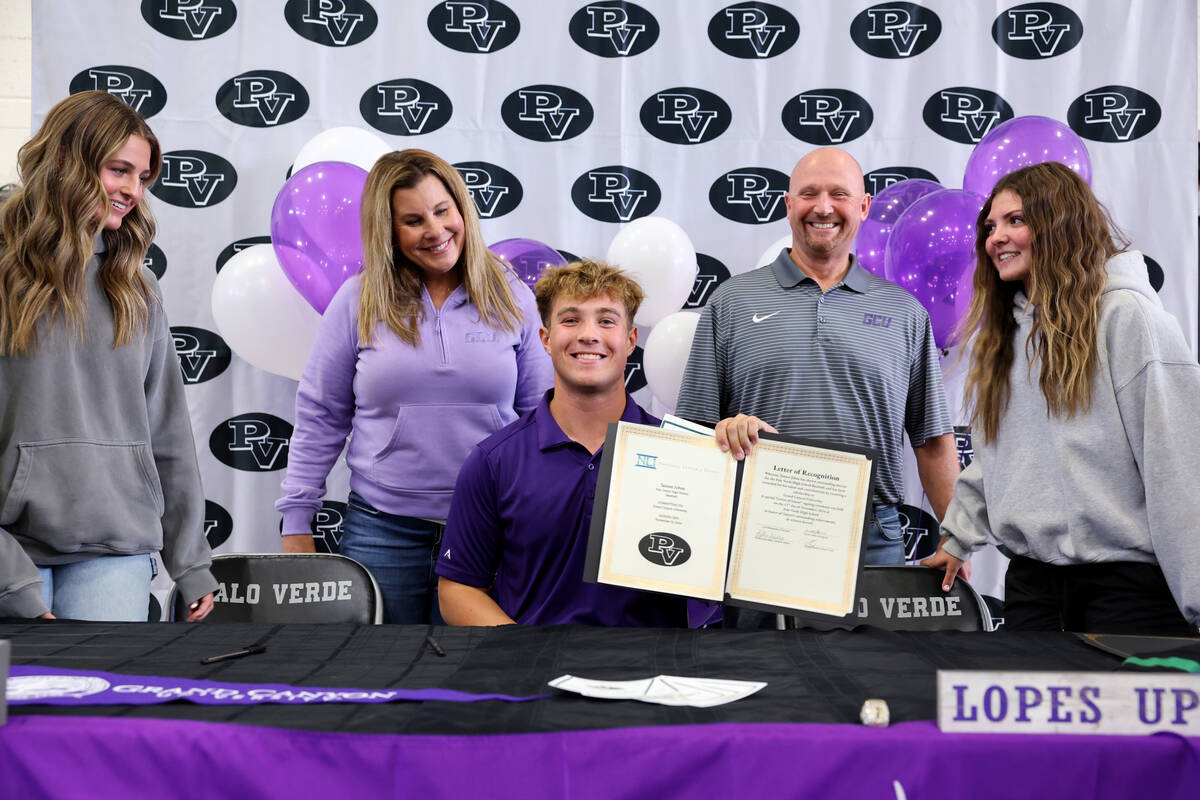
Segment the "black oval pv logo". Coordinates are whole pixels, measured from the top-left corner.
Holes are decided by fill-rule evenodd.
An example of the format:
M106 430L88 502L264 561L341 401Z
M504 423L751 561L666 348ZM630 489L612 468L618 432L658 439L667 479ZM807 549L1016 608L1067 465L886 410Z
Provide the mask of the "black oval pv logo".
M625 389L631 394L641 390L648 385L645 375L643 358L644 354L643 348L639 345L634 348L625 365Z
M515 41L521 29L519 18L509 7L495 0L480 2L458 0L436 4L427 16L427 26L432 36L440 43L456 51L470 53L492 53L507 47Z
M236 124L258 128L273 127L300 119L309 109L309 95L305 88L294 78L286 73L270 70L255 70L243 73L228 80L219 88L216 97L216 105L222 115Z
M232 355L230 348L217 333L201 328L173 325L170 329L174 345L180 364L184 383L189 385L201 383L212 379L223 373L231 363Z
M800 28L799 23L793 15L779 6L760 2L744 2L723 8L710 19L707 30L710 41L720 50L730 56L747 59L762 59L777 56L791 48L799 38Z
M910 179L922 179L940 183L934 174L922 168L910 166L888 166L869 171L864 176L865 189L870 195L875 196L894 183Z
M1081 41L1083 34L1083 22L1071 8L1055 3L1027 3L1010 8L998 15L993 23L991 31L992 38L1003 52L1017 58L1033 60L1051 58L1071 50Z
M659 23L651 13L639 5L621 0L605 2L592 2L579 9L571 18L568 25L570 38L582 49L599 57L618 58L636 56L650 49L656 42L660 33Z
M148 268L155 276L156 280L161 280L167 269L167 259L163 250L156 244L152 242L149 247L146 254L143 259L143 267Z
M233 525L232 517L224 507L213 501L206 499L205 505L204 529L206 538L210 548L214 549L225 543L231 537Z
M717 138L728 129L732 121L732 112L728 104L715 93L695 87L676 87L659 91L649 97L642 105L640 111L640 120L644 129L656 138L670 143L683 145L704 143Z
M311 524L311 530L317 552L338 553L347 508L347 504L342 502L325 500L315 514Z
M163 154L163 165L159 178L150 189L158 199L173 205L186 208L196 208L213 206L228 198L237 185L238 177L232 164L218 154L197 150L179 150Z
M228 31L236 22L237 10L233 0L209 0L188 4L180 0L166 3L162 0L141 0L141 16L151 28L168 37L181 40L196 40L211 39Z
M924 52L939 38L942 28L940 18L932 10L913 3L895 2L872 6L859 13L851 23L850 32L852 41L864 52L877 57L891 59L911 58Z
M620 165L612 165L594 168L580 175L572 185L571 196L575 206L588 217L603 222L626 222L652 214L661 201L661 189L649 175L633 168Z
M1159 263L1148 255L1142 254L1147 268L1149 282L1156 292L1160 293L1165 281L1165 274Z
M568 140L583 133L592 124L594 113L591 103L580 93L567 87L554 85L531 85L515 90L506 97L501 106L501 115L504 122L514 133L535 141L548 142Z
M926 125L939 135L956 142L967 144L977 144L993 127L1014 117L1012 107L1000 95L988 90L972 87L950 87L936 92L928 98L923 108L923 119Z
M709 190L709 202L713 209L722 216L733 221L750 224L764 224L780 220L786 216L785 198L789 184L789 176L777 170L757 167L743 167L725 173L716 179Z
M660 566L668 567L679 566L688 561L691 555L691 547L682 537L676 534L661 532L646 534L639 540L638 547L640 553L647 561Z
M1162 115L1161 106L1153 97L1146 93L1128 86L1109 85L1096 88L1079 96L1070 104L1067 114L1067 121L1071 128L1081 136L1096 141L1115 143L1135 140L1151 132L1161 120Z
M705 305L715 289L726 280L730 278L730 272L724 264L714 257L701 253L697 253L697 273L691 294L683 307L684 309L699 308Z
M247 237L233 242L224 248L219 254L216 261L216 272L219 273L227 261L235 255L243 250L258 244L271 244L271 238L268 234L259 236Z
M493 219L504 215L516 209L523 199L523 187L515 175L502 167L488 162L478 161L458 162L453 165L461 175L470 193L480 217L486 219Z
M449 96L439 88L427 82L411 78L400 78L373 85L364 92L359 103L360 114L371 126L386 133L405 136L413 136L433 132L444 126L451 119L453 107Z
M146 119L160 112L167 102L167 93L163 84L153 74L134 67L122 65L102 65L88 68L76 74L68 85L70 94L91 90L104 91L119 98Z
M374 33L378 24L378 16L372 5L364 0L288 0L284 10L284 17L290 27L302 37L315 43L331 47L346 47L361 43Z
M937 550L940 526L933 515L919 507L903 504L898 506L899 517L904 544L905 561L919 560L933 555Z
M865 134L873 122L873 110L864 98L854 92L842 89L825 88L806 91L790 99L782 110L782 123L787 131L800 140L820 146L837 145L856 139Z
M235 469L252 472L267 472L286 468L288 449L293 426L285 420L271 414L259 412L251 412L232 417L218 424L212 431L209 438L210 452L222 463Z

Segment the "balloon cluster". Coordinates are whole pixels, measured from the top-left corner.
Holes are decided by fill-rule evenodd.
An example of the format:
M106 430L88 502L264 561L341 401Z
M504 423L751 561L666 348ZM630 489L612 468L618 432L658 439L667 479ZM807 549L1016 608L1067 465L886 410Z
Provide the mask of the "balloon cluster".
M856 245L856 259L866 270L902 285L924 305L930 315L936 345L944 350L955 344L954 334L968 306L975 255L977 217L998 179L1031 164L1053 161L1064 163L1090 184L1092 167L1085 145L1067 125L1047 117L1027 116L1008 120L986 134L971 153L964 173L963 189L946 189L931 181L916 179L895 182L878 193L872 202L867 220L862 223Z

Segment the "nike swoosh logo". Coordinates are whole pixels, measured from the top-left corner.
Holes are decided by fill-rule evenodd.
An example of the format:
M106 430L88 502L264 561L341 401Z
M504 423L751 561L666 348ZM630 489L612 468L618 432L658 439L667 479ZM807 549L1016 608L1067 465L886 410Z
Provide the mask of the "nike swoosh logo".
M781 312L777 311L761 316L755 313L752 318L752 322L757 324L770 318Z

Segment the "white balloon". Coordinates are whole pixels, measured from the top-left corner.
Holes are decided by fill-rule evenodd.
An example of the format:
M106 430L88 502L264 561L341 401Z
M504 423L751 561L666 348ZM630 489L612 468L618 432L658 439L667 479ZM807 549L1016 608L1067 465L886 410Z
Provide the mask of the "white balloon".
M309 355L321 317L294 287L284 273L270 244L258 244L240 251L225 263L214 282L212 298L212 311L218 331L235 353L254 366L274 374L298 380Z
M300 150L292 166L292 174L313 163L329 161L339 161L356 165L369 172L379 157L394 149L376 135L360 128L349 126L330 128L318 134L307 142Z
M640 325L653 326L666 316L680 310L689 297L694 286L697 270L695 249L686 233L680 226L668 219L650 216L637 219L622 228L611 242L607 255L608 262L623 269L638 281L646 296L634 321Z
M699 319L698 312L680 311L666 316L655 325L643 348L643 366L647 382L654 396L673 412L677 403L685 367L690 353L692 342Z
M759 257L756 263L756 268L768 265L775 261L782 249L791 247L793 239L792 234L790 233L781 237L767 248Z

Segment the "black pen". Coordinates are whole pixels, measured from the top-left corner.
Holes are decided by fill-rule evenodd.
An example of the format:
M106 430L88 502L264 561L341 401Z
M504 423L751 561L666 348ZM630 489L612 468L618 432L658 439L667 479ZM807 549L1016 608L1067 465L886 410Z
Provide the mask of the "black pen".
M426 635L425 640L426 642L437 656L441 657L445 657L446 653L438 643L431 635Z
M201 664L210 664L226 660L234 659L265 652L266 648L262 645L253 645L242 649L226 653L205 658L201 660Z

